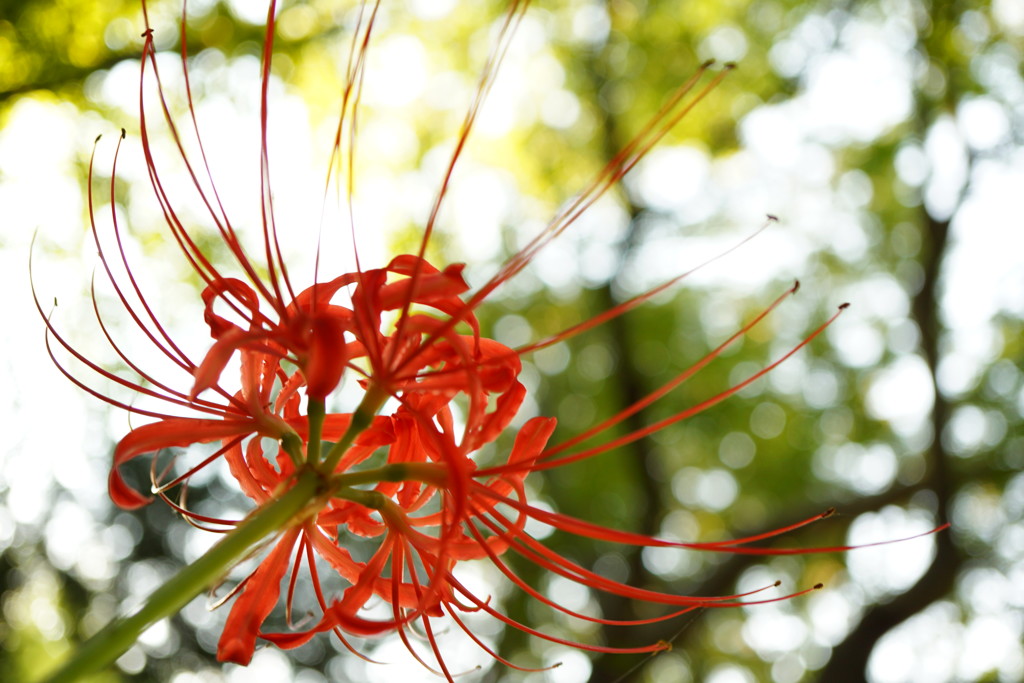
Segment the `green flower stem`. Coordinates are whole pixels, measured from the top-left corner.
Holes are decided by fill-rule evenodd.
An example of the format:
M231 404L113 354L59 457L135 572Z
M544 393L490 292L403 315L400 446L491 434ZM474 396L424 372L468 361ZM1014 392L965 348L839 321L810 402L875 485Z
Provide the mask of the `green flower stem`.
M356 436L371 425L374 418L381 407L389 397L387 393L370 384L362 400L352 415L351 422L342 439L335 443L325 456L323 463L318 469L322 472L328 474L333 472L344 454L352 444Z
M351 487L382 482L396 482L414 480L440 487L445 485L447 478L447 470L443 465L432 463L395 463L372 469L364 470L336 475L330 479L332 494L342 498L346 497L341 489Z
M308 434L307 452L306 456L307 462L314 466L318 465L320 458L322 433L323 425L325 418L325 403L323 399L315 399L310 397L307 404Z
M183 569L153 593L142 607L133 615L114 621L85 642L60 668L43 679L44 683L70 683L106 668L131 647L146 629L161 619L176 613L197 596L219 581L229 569L267 537L286 528L313 501L323 494L325 483L320 475L312 471L305 471L297 477L292 488L280 496L257 510L200 558Z

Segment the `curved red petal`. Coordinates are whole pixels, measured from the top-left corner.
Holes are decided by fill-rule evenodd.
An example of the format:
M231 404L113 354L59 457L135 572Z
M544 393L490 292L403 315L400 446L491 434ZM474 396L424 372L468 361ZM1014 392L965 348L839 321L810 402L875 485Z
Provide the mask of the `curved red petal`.
M115 447L113 463L108 480L109 493L115 504L126 509L138 508L151 502L152 498L133 489L121 477L118 467L137 456L169 447L182 447L199 443L207 443L226 438L256 432L256 425L250 420L214 420L191 418L167 418L161 421L139 427L128 433Z
M293 546L301 530L296 527L287 531L272 551L249 578L232 607L218 645L217 660L224 662L231 662L246 665L251 661L260 627L277 603L280 593L280 583L288 567Z

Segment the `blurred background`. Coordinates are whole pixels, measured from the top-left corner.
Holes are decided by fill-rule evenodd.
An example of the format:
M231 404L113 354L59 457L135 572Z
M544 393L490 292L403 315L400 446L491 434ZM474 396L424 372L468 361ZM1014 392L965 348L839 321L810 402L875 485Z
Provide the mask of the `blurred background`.
M671 640L673 651L655 656L592 656L480 620L479 635L520 666L563 665L540 675L506 669L450 630L441 639L451 665L472 680L583 682L1018 681L1024 678L1024 463L1022 345L1024 294L1024 6L1019 1L537 0L526 14L454 179L431 252L433 262L466 262L470 284L480 285L638 132L669 95L708 58L740 65L640 166L515 280L494 293L480 315L490 336L512 346L545 337L702 263L755 233L770 213L780 221L636 311L527 359L523 375L531 396L520 417L555 415L563 441L637 400L703 356L799 279L801 292L697 377L633 419L632 428L649 424L721 392L787 351L847 301L853 305L824 335L769 375L719 406L594 460L530 477L531 493L541 504L609 526L677 539L713 540L771 529L837 506L839 515L780 540L778 546L823 546L900 538L951 521L952 530L923 539L847 553L766 559L625 548L549 534L544 542L588 568L639 586L695 595L727 594L783 580L782 592L826 584L810 596L763 606L705 612L642 628L618 629L571 623L506 585L489 567L467 567L467 577L513 617L561 637L626 646ZM94 187L99 227L108 229L113 215L133 237L125 247L150 301L181 344L200 357L207 344L196 283L167 235L141 157L138 118L141 8L123 0L5 0L0 6L0 278L5 293L0 365L0 680L27 681L215 541L158 504L129 515L108 503L106 481L112 444L130 428L128 418L73 387L50 362L29 286L28 263L33 235L34 284L43 307L76 349L120 371L95 322L89 284L115 332L130 326L98 269L87 217L87 165L97 135ZM382 6L366 76L356 161L354 214L362 262L372 267L415 247L505 6L492 1L396 0ZM353 255L323 188L357 6L351 1L282 2L271 92L271 162L279 229L296 281L309 282L318 231L324 234L321 273L349 270ZM188 36L191 88L217 187L234 222L259 238L259 60L265 9L252 1L191 3ZM154 628L98 681L437 681L405 654L397 638L360 643L383 666L365 663L325 636L290 654L263 648L250 668L217 665L212 654L226 613L205 596ZM591 593L514 557L509 561L533 585L571 608L614 620L653 616L644 606ZM184 113L175 2L152 2L159 62L173 112ZM209 229L163 127L153 124L160 177L190 227ZM246 509L223 473L203 473L189 494L196 506L221 513ZM127 129L112 193L111 162L121 127ZM57 355L73 373L88 376L64 354Z

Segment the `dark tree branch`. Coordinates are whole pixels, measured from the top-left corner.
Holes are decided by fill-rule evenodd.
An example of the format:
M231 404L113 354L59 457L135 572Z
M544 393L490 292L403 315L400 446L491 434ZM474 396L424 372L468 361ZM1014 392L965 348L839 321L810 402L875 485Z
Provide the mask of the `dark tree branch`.
M942 439L949 422L952 407L938 385L937 374L941 356L941 342L945 331L940 316L940 288L943 266L949 243L950 218L936 219L923 204L919 212L921 245L920 260L924 275L921 287L912 300L911 314L920 331L920 351L928 367L933 389L934 401L930 417L932 441L927 453L927 471L924 483L936 496L936 515L939 521L949 520L949 507L955 488L949 465L950 458ZM936 536L936 554L930 566L914 586L888 603L871 606L843 642L834 648L829 662L821 672L819 680L840 683L865 680L868 660L873 649L881 638L892 629L950 592L965 560L949 531ZM946 54L950 48L946 42L959 21L958 3L939 0L932 5L931 28L920 37L918 48L924 56ZM937 112L954 110L960 91L951 69L945 68L949 84L937 101L921 92L915 93L915 115L913 121L918 136L923 139ZM968 189L966 182L957 198L956 206L960 205Z
M857 626L833 651L831 659L821 672L819 680L838 683L864 681L868 658L876 644L886 633L946 594L951 590L964 558L955 546L950 532L942 532L936 538L936 555L929 568L913 587L887 603L876 605L868 609ZM913 300L912 314L921 331L921 350L931 373L935 396L931 419L934 436L928 454L929 471L925 483L937 496L936 514L940 520L948 519L949 504L953 491L948 462L949 456L944 447L941 436L948 423L950 408L935 381L939 357L939 342L942 330L938 315L938 285L948 238L949 221L936 221L925 213L922 234L924 284Z

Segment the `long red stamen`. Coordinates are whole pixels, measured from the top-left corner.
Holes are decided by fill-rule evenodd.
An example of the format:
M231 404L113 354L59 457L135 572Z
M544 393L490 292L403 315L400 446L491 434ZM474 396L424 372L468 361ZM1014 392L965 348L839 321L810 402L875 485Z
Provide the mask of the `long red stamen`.
M260 105L260 122L261 142L260 146L261 210L264 237L265 255L268 271L268 278L274 290L275 301L283 301L284 298L278 276L279 271L290 299L295 299L295 293L290 283L285 263L282 256L273 207L273 195L270 188L270 163L268 147L268 135L269 115L268 98L275 32L277 0L271 0L268 9L262 57ZM286 311L282 316L287 318Z
M817 337L830 325L834 322L847 306L843 304L836 313L807 337L784 354L749 377L726 390L687 409L603 444L587 449L575 454L559 457L551 457L550 451L541 454L534 464L520 463L481 470L480 474L487 475L527 468L533 471L543 470L559 467L610 451L660 431L671 425L700 413L734 395L773 370ZM603 431L607 426L607 421L590 431Z
M750 321L697 362L645 397L611 417L588 430L546 451L543 457L550 458L577 445L614 426L651 405L689 379L723 353L728 347L748 333L755 326L762 321L786 299L797 291L799 287L798 281L793 286Z

